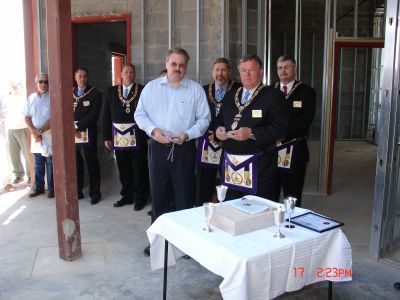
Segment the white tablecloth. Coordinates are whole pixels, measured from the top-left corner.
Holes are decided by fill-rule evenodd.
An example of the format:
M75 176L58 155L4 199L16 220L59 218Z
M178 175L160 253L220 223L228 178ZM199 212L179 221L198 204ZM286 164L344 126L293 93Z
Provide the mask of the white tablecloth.
M314 232L298 226L291 230L282 227L281 232L287 237L283 239L273 238L276 228L272 227L238 236L233 236L216 228L210 233L202 230L205 225L204 209L200 207L166 214L159 217L150 227L147 232L151 248L151 266L153 270L163 268L164 262L164 243L166 238L169 242L168 265L173 265L180 256L187 254L210 271L224 278L220 286L220 290L224 299L241 299L245 300L268 299L274 298L284 293L301 289L305 285L325 280L338 281L348 281L352 279L350 274L327 278L328 273L326 268L333 268L351 270L352 264L351 248L346 237L340 228L322 233ZM308 210L296 208L297 214L303 213ZM271 202L273 206L278 204Z

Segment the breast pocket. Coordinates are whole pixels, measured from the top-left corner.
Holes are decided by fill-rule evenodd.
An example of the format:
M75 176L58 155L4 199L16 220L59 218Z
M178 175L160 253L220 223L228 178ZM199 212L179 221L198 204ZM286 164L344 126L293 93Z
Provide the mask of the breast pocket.
M193 108L193 104L188 100L181 100L183 101L179 101L177 109L179 116L183 119L190 119L192 116Z

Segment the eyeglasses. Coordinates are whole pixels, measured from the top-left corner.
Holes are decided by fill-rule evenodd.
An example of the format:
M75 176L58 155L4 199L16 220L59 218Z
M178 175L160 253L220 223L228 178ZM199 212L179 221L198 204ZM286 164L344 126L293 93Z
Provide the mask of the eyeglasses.
M288 70L293 67L295 66L293 65L284 65L286 66L281 66L277 67L277 70L280 71L284 69L284 70Z
M39 80L38 83L41 84L48 84L48 80Z

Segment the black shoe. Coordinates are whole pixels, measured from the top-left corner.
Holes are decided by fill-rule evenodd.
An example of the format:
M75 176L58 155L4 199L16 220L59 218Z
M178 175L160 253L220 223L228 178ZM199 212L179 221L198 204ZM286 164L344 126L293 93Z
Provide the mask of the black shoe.
M148 257L149 255L150 257L150 245L146 247L143 251L144 255Z
M133 209L134 211L138 211L142 210L145 206L144 202L143 204L135 204Z
M13 182L13 184L18 184L24 181L23 177L16 177Z
M78 192L77 196L78 194L78 197L79 201L80 199L84 199L84 195L81 191L81 193Z
M35 197L39 195L44 194L44 191L38 191L40 190L36 191L35 191L30 194L29 195L30 198Z
M48 198L54 198L55 196L54 191L49 191L48 194Z
M100 197L92 197L90 201L91 204L93 205L97 204L100 200Z
M131 200L132 201L127 201L127 200L122 199L118 201L113 204L114 207L120 207L128 204L132 204L135 203Z
M152 210L151 210L147 212L148 217L149 216L152 216Z
M394 288L398 290L400 290L400 282L396 282L395 284L394 282Z

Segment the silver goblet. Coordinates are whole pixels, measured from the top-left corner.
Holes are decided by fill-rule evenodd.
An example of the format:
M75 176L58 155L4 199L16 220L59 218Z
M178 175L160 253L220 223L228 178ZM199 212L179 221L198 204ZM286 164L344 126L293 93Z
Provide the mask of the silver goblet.
M280 228L284 221L285 209L286 208L280 207L279 208L275 208L273 209L274 221L275 224L278 228L277 232L274 235L275 238L279 238L280 239L286 237L280 232Z
M223 185L218 185L217 187L216 185L217 197L220 203L220 206L222 206L222 203L225 199L228 188L227 186Z
M209 202L203 204L204 208L205 215L206 221L206 227L202 229L207 232L211 232L215 231L210 227L210 222L213 216L215 209L216 204Z
M292 225L291 222L292 213L293 213L295 209L295 205L297 200L297 198L288 196L285 200L284 198L284 202L285 208L289 215L289 224L285 225L285 228L294 228L295 226L296 225Z

